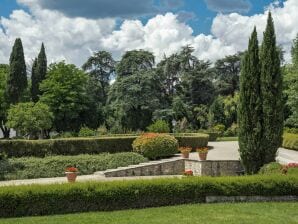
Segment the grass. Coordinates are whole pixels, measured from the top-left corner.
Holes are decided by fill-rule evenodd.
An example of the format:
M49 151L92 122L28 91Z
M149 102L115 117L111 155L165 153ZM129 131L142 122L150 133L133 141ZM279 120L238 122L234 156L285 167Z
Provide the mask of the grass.
M128 210L112 212L98 212L61 215L52 216L0 219L0 224L36 224L64 224L68 223L77 224L129 224L133 223L146 224L171 224L175 223L192 224L200 223L201 224L210 223L214 224L221 223L236 224L240 223L245 224L254 223L252 224L265 223L275 224L284 223L290 224L298 223L298 203L285 203L272 202L268 203L243 203L209 204L205 204L187 205L167 207L135 210Z
M234 137L219 137L218 136L217 141L238 141L238 137L236 136Z

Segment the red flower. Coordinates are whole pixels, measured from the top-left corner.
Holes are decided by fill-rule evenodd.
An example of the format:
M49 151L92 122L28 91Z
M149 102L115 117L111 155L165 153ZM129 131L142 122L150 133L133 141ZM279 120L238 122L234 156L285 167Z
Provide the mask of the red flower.
M193 176L193 171L191 170L185 170L184 173L185 176Z

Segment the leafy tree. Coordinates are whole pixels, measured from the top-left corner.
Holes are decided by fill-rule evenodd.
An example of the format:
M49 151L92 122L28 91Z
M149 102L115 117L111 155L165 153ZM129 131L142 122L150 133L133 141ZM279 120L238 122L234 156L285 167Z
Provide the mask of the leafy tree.
M38 134L41 138L44 130L50 129L52 125L53 115L50 111L49 107L44 104L39 102L35 104L31 102L27 103L21 103L14 105L12 105L8 112L7 122L7 126L16 130L20 133L31 138L37 138Z
M230 127L233 124L237 123L237 116L239 101L239 93L237 92L233 95L235 96L230 95L225 97L223 100L224 105L225 123L224 123L226 127Z
M10 57L10 64L9 68L10 68L9 74L7 78L7 83L6 90L7 98L9 103L15 104L21 101L22 100L22 96L28 85L27 80L26 67L23 49L22 43L20 38L16 38Z
M6 121L7 117L7 111L9 106L6 96L5 91L7 83L6 79L7 79L9 72L9 65L4 64L0 64L0 127L2 131L4 139L5 138L9 138L10 130L9 128L5 126Z
M223 95L231 95L233 96L236 91L239 91L239 82L240 68L240 64L242 53L238 53L238 54L226 56L225 58L217 60L215 64L216 82L217 83L215 83L218 94Z
M149 132L162 133L168 133L170 132L170 128L167 122L163 120L156 120L155 122L147 127L147 129Z
M93 82L97 82L96 86L99 86L94 90L100 92L99 96L101 96L102 97L98 100L101 101L105 101L101 103L105 104L108 93L109 83L113 74L115 70L115 62L110 53L105 51L101 51L97 52L87 60L82 67L85 71L89 73L91 77Z
M248 51L246 52L242 61L242 67L240 79L240 102L238 110L239 138L239 148L241 160L245 168L246 172L250 174L258 172L264 163L264 154L262 146L262 105L261 96L260 75L261 77L259 54L259 50L256 27L254 30L249 40Z
M218 96L213 102L210 107L209 110L209 125L212 126L219 124L225 124L225 120L224 107L223 97L222 96Z
M262 147L265 151L265 156L264 163L268 163L274 161L278 147L280 146L282 141L283 123L283 110L284 104L282 96L282 78L280 66L280 53L276 46L276 38L274 28L273 20L270 12L269 12L266 29L264 33L263 43L262 44L260 53L261 65L261 76L260 80L261 86L261 90L263 122L263 126Z
M78 69L75 65L71 64L65 64L65 62L58 62L50 65L47 77L40 85L40 89L43 93L40 99L41 102L44 103L50 107L50 109L54 116L54 120L53 124L57 132L68 131L78 131L80 127L84 125L85 121L81 118L81 114L85 112L87 108L87 104L88 98L86 92L86 88L88 81L88 77L82 70Z

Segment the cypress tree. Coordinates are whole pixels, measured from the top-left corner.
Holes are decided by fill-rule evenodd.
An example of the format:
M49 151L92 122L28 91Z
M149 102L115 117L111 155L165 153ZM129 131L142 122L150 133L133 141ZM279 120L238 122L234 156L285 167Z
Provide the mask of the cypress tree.
M10 57L10 67L9 74L7 80L6 94L8 99L9 103L15 104L21 101L21 98L28 84L27 79L26 71L26 67L23 49L22 42L20 38L16 38Z
M31 98L33 102L37 102L39 99L38 94L39 96L39 82L37 70L38 62L37 58L36 57L33 63L31 77Z
M44 44L42 43L40 51L38 56L38 60L37 60L38 62L37 71L39 78L39 82L41 82L45 79L47 71L47 60L45 50Z
M260 81L261 85L262 109L263 118L262 119L263 132L262 141L262 147L264 151L264 163L268 163L274 161L278 148L281 144L282 140L283 124L283 110L282 87L282 78L280 64L280 55L276 45L276 39L273 20L270 12L269 12L266 29L264 33L263 42L261 48L260 56L261 62L261 77Z
M247 173L252 174L257 172L263 164L261 143L262 139L262 126L261 122L262 112L262 104L260 96L260 71L259 50L256 27L255 27L249 40L248 51L245 53L241 63L240 88L240 103L238 109L239 138L239 149L242 163Z

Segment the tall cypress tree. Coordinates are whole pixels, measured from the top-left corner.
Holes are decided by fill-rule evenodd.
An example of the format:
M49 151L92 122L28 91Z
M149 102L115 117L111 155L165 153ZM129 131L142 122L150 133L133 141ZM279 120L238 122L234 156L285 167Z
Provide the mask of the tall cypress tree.
M251 174L257 172L263 164L263 155L261 146L262 138L262 126L261 122L262 112L262 104L260 96L260 71L259 50L256 27L255 27L249 40L248 50L245 54L241 62L240 89L240 103L238 109L239 138L239 149L242 163L247 173Z
M264 33L263 42L261 48L260 56L261 62L261 94L262 100L263 128L262 147L265 153L264 163L268 163L274 161L278 148L281 144L282 140L283 122L283 110L282 87L282 78L280 66L280 55L276 45L276 39L273 20L270 12L269 12L266 29Z
M40 51L38 57L38 63L37 70L39 78L39 82L41 82L45 79L47 71L47 58L46 56L44 44L42 43Z
M15 104L21 101L21 98L24 92L28 85L26 71L26 67L23 49L22 42L20 38L16 38L10 57L10 69L7 81L6 93L9 103Z
M36 57L33 63L31 75L31 98L33 102L37 102L39 98L38 96L39 94L39 79L37 70L38 62L37 58Z

